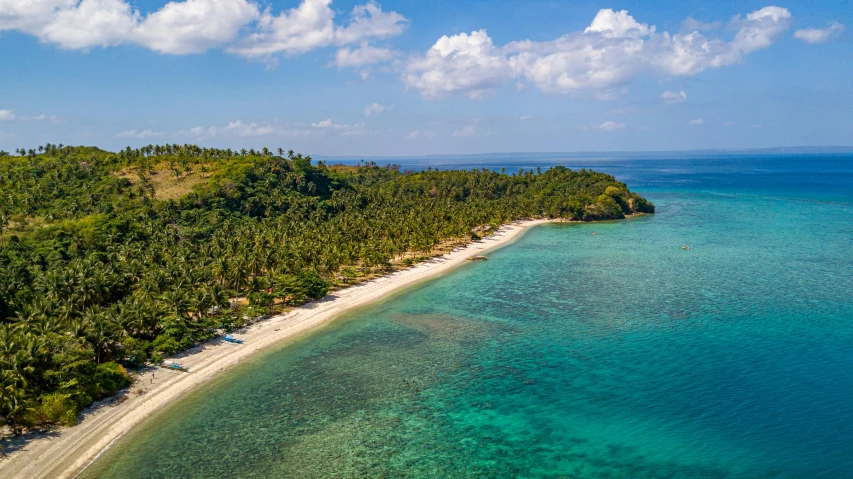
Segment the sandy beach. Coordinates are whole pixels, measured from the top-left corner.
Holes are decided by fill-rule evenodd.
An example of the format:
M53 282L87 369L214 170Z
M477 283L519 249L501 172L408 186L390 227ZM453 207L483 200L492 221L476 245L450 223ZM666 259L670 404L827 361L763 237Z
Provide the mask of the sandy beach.
M529 220L504 226L493 235L413 267L354 286L336 291L322 300L307 304L290 312L254 324L235 336L246 341L240 345L230 344L218 339L210 341L174 357L190 369L189 373L161 369L141 375L134 385L118 397L109 399L85 412L82 420L77 426L66 428L13 444L0 461L0 477L11 479L72 478L95 460L110 445L133 427L196 386L233 367L242 360L280 342L323 326L339 315L381 299L421 281L440 275L466 262L468 256L482 253L510 243L532 227L548 220Z

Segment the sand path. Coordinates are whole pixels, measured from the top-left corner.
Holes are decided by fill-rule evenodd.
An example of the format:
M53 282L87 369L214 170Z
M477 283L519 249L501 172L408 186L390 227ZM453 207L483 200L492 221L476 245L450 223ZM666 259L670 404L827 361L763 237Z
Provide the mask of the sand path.
M61 429L50 434L20 442L0 460L0 478L15 479L72 478L126 432L178 397L217 374L227 370L245 358L280 342L327 324L338 315L381 299L423 280L440 275L465 262L468 256L485 252L510 243L531 227L547 222L547 220L529 220L504 226L491 236L410 268L335 292L322 300L310 303L287 313L254 324L236 336L245 341L243 345L235 345L218 340L212 340L174 357L191 370L190 374L159 369L145 373L122 395L89 409L77 426Z

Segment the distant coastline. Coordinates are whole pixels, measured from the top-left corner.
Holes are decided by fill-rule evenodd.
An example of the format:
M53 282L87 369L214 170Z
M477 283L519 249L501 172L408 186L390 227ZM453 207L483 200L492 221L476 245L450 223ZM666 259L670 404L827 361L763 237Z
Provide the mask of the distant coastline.
M755 148L670 150L612 151L539 152L505 152L410 155L402 156L396 155L329 155L313 154L313 158L324 161L375 161L380 163L389 162L417 163L421 160L426 162L438 160L489 160L513 158L518 159L534 158L543 160L556 158L577 159L663 159L716 158L743 155L755 156L764 155L853 155L853 146L836 145L826 146L802 146Z

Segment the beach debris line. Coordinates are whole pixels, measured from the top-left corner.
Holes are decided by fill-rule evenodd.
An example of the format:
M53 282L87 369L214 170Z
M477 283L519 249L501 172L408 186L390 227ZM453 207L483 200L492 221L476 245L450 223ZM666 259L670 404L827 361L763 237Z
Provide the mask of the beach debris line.
M236 344L242 344L244 341L242 339L238 339L234 337L230 334L228 334L224 337L224 341Z
M485 261L489 258L485 255L472 255L467 257L468 262L469 261Z

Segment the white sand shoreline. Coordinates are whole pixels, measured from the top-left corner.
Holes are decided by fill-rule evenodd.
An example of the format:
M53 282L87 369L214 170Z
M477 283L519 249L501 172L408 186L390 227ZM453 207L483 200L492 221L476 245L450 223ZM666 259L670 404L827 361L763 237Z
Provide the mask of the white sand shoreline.
M0 460L0 477L10 479L72 478L91 463L108 447L129 430L180 396L242 360L264 349L327 324L342 314L385 298L419 282L442 274L464 263L468 256L483 253L511 243L532 227L549 222L548 220L527 220L504 226L493 235L413 267L354 286L337 291L325 299L254 324L237 336L246 341L241 346L218 341L211 341L180 355L180 361L191 370L190 374L159 369L152 373L146 373L123 396L124 400L104 405L86 413L78 426L60 429L53 434L29 440L19 449L10 452Z

